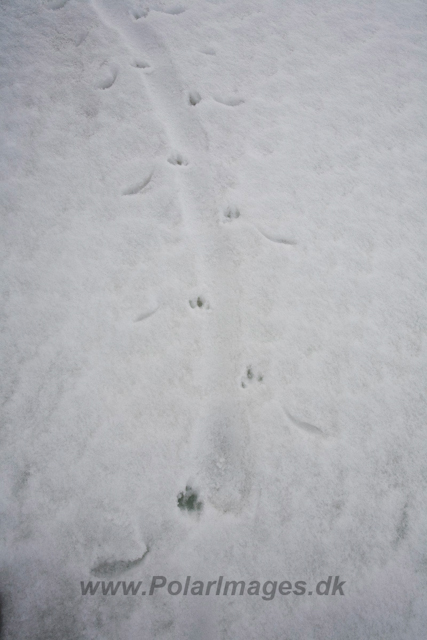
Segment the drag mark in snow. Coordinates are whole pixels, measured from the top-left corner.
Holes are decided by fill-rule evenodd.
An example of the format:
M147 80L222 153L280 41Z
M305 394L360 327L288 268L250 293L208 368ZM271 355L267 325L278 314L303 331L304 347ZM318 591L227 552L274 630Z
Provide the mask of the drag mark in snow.
M180 154L173 154L168 158L168 162L174 165L185 166L189 164L187 160Z
M255 225L256 228L259 232L262 235L268 240L272 242L284 244L289 245L295 245L298 244L294 241L276 236L269 233L268 234L263 231L258 227Z
M145 312L141 314L136 318L134 322L139 322L149 318L150 317L156 313L158 309L158 307L155 308L155 309L148 312Z
M91 574L97 577L108 577L118 575L135 567L141 564L149 552L148 547L145 553L141 557L134 560L130 560L122 561L124 560L114 561L106 561L102 562L95 567L91 570Z
M244 103L244 100L238 97L223 97L216 95L214 96L213 96L215 101L224 105L233 107L241 104Z
M323 436L327 435L320 429L316 426L306 422L300 420L294 417L285 409L284 410L286 414L293 424L294 424L301 429L307 432L318 435Z
M148 185L151 180L152 176L152 172L145 180L140 183L138 183L122 191L122 195L127 196L131 195L135 195L139 193Z

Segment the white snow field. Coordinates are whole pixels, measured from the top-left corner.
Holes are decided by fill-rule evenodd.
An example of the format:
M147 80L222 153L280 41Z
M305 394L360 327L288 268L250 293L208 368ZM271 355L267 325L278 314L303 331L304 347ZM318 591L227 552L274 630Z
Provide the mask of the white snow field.
M4 640L421 640L427 625L426 232L427 177L425 171L426 134L427 6L419 0L1 0L2 404L0 589ZM171 594L165 586L148 595L153 575L172 581L230 581L261 582L260 594ZM262 596L267 581L306 582L305 594ZM107 583L143 582L138 595L101 593ZM345 582L341 593L318 596L315 585L331 576ZM82 595L81 582L102 582L95 594Z

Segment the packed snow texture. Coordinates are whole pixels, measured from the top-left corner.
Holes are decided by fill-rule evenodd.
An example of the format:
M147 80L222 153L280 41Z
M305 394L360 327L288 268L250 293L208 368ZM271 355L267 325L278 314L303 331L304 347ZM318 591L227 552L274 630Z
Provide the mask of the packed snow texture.
M228 639L233 640L419 640L426 626L427 529L426 522L426 253L425 98L427 49L425 3L417 0L145 0L1 0L2 376L0 585L4 640ZM345 580L345 596L324 597L172 596L161 590L151 597L81 596L80 583L97 577L149 582L154 574L183 582L188 574L197 580L305 580L309 585L334 574Z

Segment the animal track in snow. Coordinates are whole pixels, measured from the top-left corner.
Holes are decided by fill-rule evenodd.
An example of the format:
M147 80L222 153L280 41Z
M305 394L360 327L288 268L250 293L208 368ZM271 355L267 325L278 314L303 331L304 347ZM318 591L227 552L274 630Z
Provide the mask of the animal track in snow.
M108 577L118 575L135 567L141 564L146 556L149 552L148 547L145 553L141 557L134 560L118 561L104 561L100 563L95 567L91 570L91 574L97 577Z
M266 233L259 228L259 227L255 225L256 228L259 232L262 235L267 239L272 242L284 244L289 245L295 245L298 244L294 241L278 236L268 233Z
M325 436L325 433L318 427L314 425L300 420L294 417L285 409L283 409L291 422L301 429L309 433L316 434L316 435Z
M148 185L151 180L152 176L152 172L145 180L140 183L133 185L122 191L122 195L127 196L131 195L135 195L139 193Z
M189 301L190 306L194 309L199 308L209 309L210 308L208 303L203 296L199 296L196 298L194 298Z
M260 382L264 381L263 380L263 375L261 374L256 374L253 369L252 366L248 366L246 372L246 374L242 377L241 382L242 389L243 388L247 388L248 385L254 383L255 381Z
M135 8L130 11L131 15L135 21L147 16L149 12L149 8L147 7L145 8Z
M203 508L203 504L198 498L198 493L191 486L187 485L184 492L179 492L177 499L177 504L180 509L183 510L200 512Z
M224 105L233 107L241 104L245 102L244 101L243 99L236 96L234 97L224 97L216 95L214 96L213 96L215 101Z
M174 165L185 166L189 164L187 160L180 154L172 154L168 159L169 163Z
M240 212L238 208L234 206L228 206L224 212L224 218L225 222L230 222L240 217Z
M68 1L69 0L49 0L45 3L47 8L52 10L56 10L60 9L64 7Z
M150 64L147 62L143 60L138 59L136 60L135 60L130 64L134 67L138 69L146 69L150 68Z
M118 67L113 65L107 70L105 70L105 74L101 81L99 81L97 85L98 89L106 90L113 86L117 77L118 73Z
M189 93L189 101L190 105L195 106L202 100L201 95L196 91Z
M156 313L158 309L158 307L154 308L156 309L146 312L144 312L137 317L134 322L140 322L146 319L147 319Z

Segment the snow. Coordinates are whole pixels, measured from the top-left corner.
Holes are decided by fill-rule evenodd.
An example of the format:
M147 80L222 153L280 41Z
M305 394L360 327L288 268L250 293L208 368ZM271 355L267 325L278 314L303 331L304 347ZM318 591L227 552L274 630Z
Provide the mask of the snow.
M424 2L329 0L157 0L3 0L1 8L2 374L0 589L5 640L160 639L416 640L424 636L426 589L426 256L425 95L426 19ZM194 596L171 595L161 588L153 596L81 596L80 580L142 581L148 590L153 575L173 580L213 580L306 581L308 585L340 575L346 596Z

